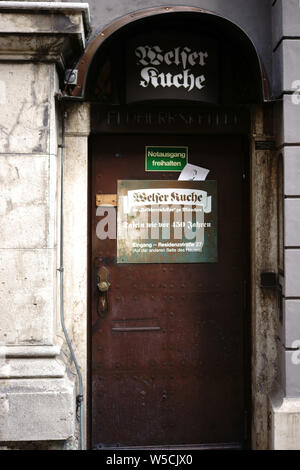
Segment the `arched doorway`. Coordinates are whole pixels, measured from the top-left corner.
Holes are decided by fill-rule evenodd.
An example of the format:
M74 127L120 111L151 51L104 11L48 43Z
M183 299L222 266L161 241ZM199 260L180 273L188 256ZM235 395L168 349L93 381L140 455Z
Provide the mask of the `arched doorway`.
M193 11L178 12L167 15L154 14L129 24L125 23L100 46L105 33L96 40L98 47L84 64L86 75L79 69L79 84L73 95L84 93L91 104L90 171L90 193L92 211L91 250L91 439L93 447L102 447L194 446L198 448L240 448L247 445L246 425L250 415L249 288L249 164L248 159L249 105L263 99L261 68L254 47L239 29L218 17ZM210 169L209 180L217 183L213 195L216 209L213 252L210 258L188 256L189 262L163 248L165 259L155 257L154 251L140 262L140 256L121 259L118 237L97 237L97 225L102 221L102 226L115 211L107 208L107 202L97 211L95 207L96 195L117 195L117 180L125 181L129 190L178 188L178 172L153 171L145 166L146 147L188 150L188 163ZM214 65L206 71L212 83L206 96L164 95L164 91L187 91L191 86L192 78L175 78L177 72L167 78L168 71L160 71L145 88L153 92L143 99L128 85L135 63L126 57L130 46L134 52L140 45L150 47L143 61L152 60L153 48L158 44L166 60L182 61L200 62L209 47ZM109 280L109 293L98 289L97 284ZM194 76L202 91L202 73ZM184 59L181 54L184 49L193 55ZM159 88L161 93L157 99L152 93ZM188 190L199 188L188 183Z

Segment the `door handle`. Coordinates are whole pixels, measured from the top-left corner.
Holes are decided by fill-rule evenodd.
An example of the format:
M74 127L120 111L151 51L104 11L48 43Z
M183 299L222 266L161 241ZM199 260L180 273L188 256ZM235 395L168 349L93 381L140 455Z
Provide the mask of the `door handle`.
M98 277L97 282L98 280L97 286L99 291L98 308L97 308L99 316L104 316L104 314L108 311L109 307L109 299L108 292L110 288L109 276L109 272L105 267L101 267L98 271Z

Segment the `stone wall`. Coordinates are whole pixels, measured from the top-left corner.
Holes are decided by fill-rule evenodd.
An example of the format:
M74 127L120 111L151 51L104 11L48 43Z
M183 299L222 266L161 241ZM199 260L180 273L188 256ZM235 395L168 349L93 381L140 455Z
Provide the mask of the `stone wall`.
M299 449L300 435L300 354L299 350L300 342L300 230L300 136L299 132L300 116L300 69L299 65L300 43L300 7L299 0L277 0L273 5L273 84L274 94L277 99L275 122L275 132L278 157L283 159L283 179L284 239L282 249L284 262L283 271L281 277L283 312L280 334L281 352L281 378L270 398L270 447L276 449Z
M62 357L66 347L61 350L64 340L59 324L57 307L59 296L57 287L58 249L58 220L59 154L58 150L60 121L55 95L59 90L59 76L63 68L83 50L86 29L84 18L87 13L86 7L49 4L45 10L38 9L38 3L24 4L9 2L0 2L0 246L0 442L41 441L66 441L75 437L75 420L76 388L69 357Z

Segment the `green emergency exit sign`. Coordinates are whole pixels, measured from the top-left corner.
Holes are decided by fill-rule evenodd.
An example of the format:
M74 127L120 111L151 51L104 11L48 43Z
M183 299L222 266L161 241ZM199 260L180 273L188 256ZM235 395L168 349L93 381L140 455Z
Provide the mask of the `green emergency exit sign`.
M145 170L153 172L157 171L162 172L181 172L188 162L188 147L184 147L150 146L146 146L145 153Z

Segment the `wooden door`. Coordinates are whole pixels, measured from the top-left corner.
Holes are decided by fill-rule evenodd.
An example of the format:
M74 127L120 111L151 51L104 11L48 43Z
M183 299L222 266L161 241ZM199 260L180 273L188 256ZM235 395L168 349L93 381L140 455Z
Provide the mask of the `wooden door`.
M245 197L245 163L246 157L244 141L241 137L217 136L93 135L90 140L90 192L92 212L91 237L91 413L92 447L170 446L221 447L242 447L244 443L244 424L246 405L248 368L245 341L247 321L245 289L248 272L248 234L247 227L248 209ZM117 264L117 241L113 239L99 240L96 235L96 226L100 219L96 215L95 194L117 193L117 180L178 179L178 173L145 172L145 149L146 145L169 146L187 146L189 150L189 162L210 169L209 179L216 180L218 187L218 263L162 264ZM110 274L109 309L103 317L97 313L98 292L97 283L97 270L104 265Z

